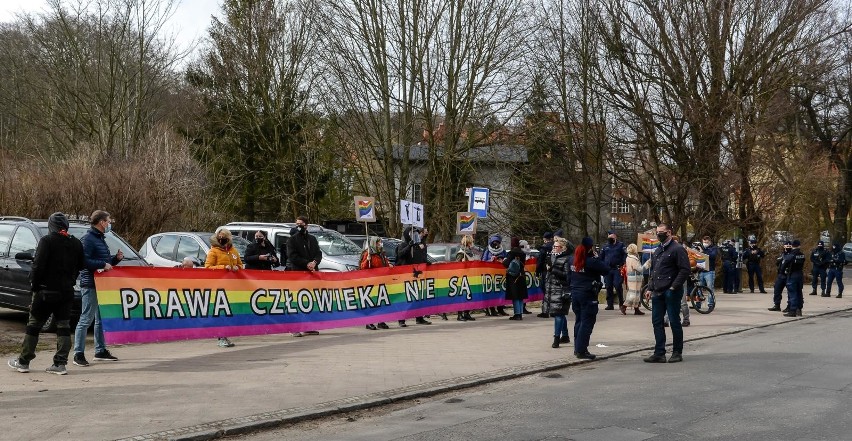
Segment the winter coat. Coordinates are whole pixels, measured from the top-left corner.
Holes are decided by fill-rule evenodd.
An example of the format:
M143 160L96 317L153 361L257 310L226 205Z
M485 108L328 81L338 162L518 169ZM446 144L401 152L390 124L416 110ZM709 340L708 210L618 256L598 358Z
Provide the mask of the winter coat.
M75 284L80 271L85 269L83 245L77 238L55 232L51 232L39 241L33 262L30 277L32 291L37 292L43 289L63 292L73 295Z
M403 242L398 249L397 256L397 265L419 264L428 263L427 258L427 244L421 241L420 243L414 243L411 234L411 227L409 226L403 231Z
M625 264L626 274L625 282L627 289L627 293L625 297L625 305L629 308L638 307L642 295L641 291L643 280L643 267L638 256L628 254Z
M105 268L107 263L114 266L118 264L120 260L115 256L110 254L109 248L105 240L105 234L96 228L92 226L89 231L83 236L82 241L85 259L85 268L80 273L80 287L95 288L95 283L92 273L97 270Z
M550 260L550 254L553 249L553 242L549 242L543 244L538 248L539 252L537 259L536 270L536 274L541 278L546 272L546 266Z
M359 268L362 269L378 268L383 267L389 267L390 264L383 250L380 249L377 245L379 238L375 237L370 237L369 239L368 248L362 251L359 261Z
M482 261L491 262L502 261L507 257L507 253L502 245L495 248L491 248L491 243L496 241L500 241L501 239L499 235L494 235L489 238L488 244L481 258Z
M287 269L307 271L307 264L315 260L317 268L322 260L322 252L318 244L316 237L306 232L302 233L297 232L288 239L287 246Z
M570 288L568 284L568 276L570 272L569 260L570 255L566 250L554 257L550 270L547 274L545 285L545 295L548 301L546 302L547 308L542 312L554 315L566 315L571 301L562 301L570 299Z
M525 259L525 253L519 248L512 248L507 254L507 256L503 262L504 267L508 268L511 262L517 258L520 258L521 270L520 275L516 276L510 276L507 272L505 283L506 288L505 293L506 300L523 300L528 298L528 294L525 268L523 268Z
M570 288L572 295L576 293L588 293L593 291L593 282L600 283L602 276L608 274L609 268L602 260L592 255L587 255L585 262L585 268L581 271L575 271L573 266L574 262L574 256L569 257L569 265L572 270L569 276Z
M268 240L264 240L263 245L259 244L255 242L250 244L246 249L245 254L245 269L270 270L279 265L278 261L260 260L260 256L265 255L277 256L275 248Z
M234 248L230 240L224 246L219 243L215 234L210 237L211 248L207 255L205 263L205 268L214 269L226 269L227 266L236 267L239 269L243 269L243 263L236 248Z

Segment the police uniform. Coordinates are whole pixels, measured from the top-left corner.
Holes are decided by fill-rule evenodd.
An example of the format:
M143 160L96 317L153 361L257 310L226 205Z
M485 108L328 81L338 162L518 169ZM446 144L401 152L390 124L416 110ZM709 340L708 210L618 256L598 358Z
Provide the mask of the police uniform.
M787 276L784 272L782 265L785 257L791 250L791 242L787 241L784 245L783 253L777 257L776 264L777 274L774 285L773 298L773 306L767 309L771 311L781 311L780 304L782 299L783 291L787 283ZM789 292L788 295L788 302L787 307L782 311L785 312L789 311Z
M811 252L810 259L812 266L812 291L809 295L816 295L817 291L818 279L821 292L824 297L826 290L826 282L828 266L832 255L830 251L824 247L824 242L819 240L817 247Z
M798 240L792 242L793 249L785 257L782 262L782 270L787 276L787 286L789 307L789 311L783 315L789 317L802 316L803 300L803 270L806 258L799 248L800 244Z
M844 266L847 264L845 254L839 244L835 244L831 254L831 259L828 265L827 283L827 287L823 296L830 297L832 285L835 280L837 281L838 291L837 298L842 298L842 294L844 287L842 280Z
M754 293L754 280L756 276L758 286L760 293L766 293L763 282L762 273L761 261L765 254L763 250L756 246L756 241L750 240L749 243L751 245L742 252L742 258L746 265L748 276L748 281L750 292Z
M735 282L735 277L737 254L735 248L729 240L726 240L719 249L719 253L721 257L724 278L723 285L723 293L735 293L737 289Z

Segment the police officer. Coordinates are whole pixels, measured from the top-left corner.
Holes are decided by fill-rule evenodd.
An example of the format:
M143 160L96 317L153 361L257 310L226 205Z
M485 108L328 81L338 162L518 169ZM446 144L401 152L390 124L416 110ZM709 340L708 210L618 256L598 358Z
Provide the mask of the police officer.
M842 280L843 268L847 263L845 255L841 247L840 243L834 243L831 255L831 259L828 265L827 286L825 293L822 295L825 297L830 297L832 284L836 279L838 287L838 293L836 298L842 298L842 294L844 287Z
M809 295L816 295L817 293L816 289L819 279L822 296L826 297L826 281L828 265L831 259L831 252L827 249L826 249L823 241L819 241L816 248L811 252L810 259L812 266L812 291Z
M719 250L722 261L724 279L723 284L723 293L736 293L735 277L737 254L735 247L730 240L725 240Z
M789 311L789 291L788 294L788 303L786 308L782 311L780 307L783 291L787 283L787 275L785 274L782 266L785 256L791 252L792 248L792 244L790 241L786 241L783 245L783 252L777 257L776 262L777 274L774 285L773 300L774 305L767 310L772 311L781 311L785 313Z
M609 272L608 266L603 263L594 252L594 241L589 237L583 237L581 245L576 248L574 255L569 258L569 266L571 270L568 281L572 297L571 308L575 315L574 333L575 337L574 345L575 349L574 354L578 359L593 359L597 356L588 352L589 341L595 325L598 311L598 296L600 289L600 278Z
M620 308L624 305L623 288L623 279L621 273L621 269L625 264L627 255L624 243L617 240L617 235L612 231L608 231L607 245L604 245L601 251L601 260L608 266L609 270L605 277L606 289L607 294L606 298L607 304L605 310L613 310L615 297L617 293ZM622 308L622 314L626 313Z
M786 317L794 317L802 315L803 301L803 268L807 257L801 252L799 239L792 242L792 249L785 257L782 262L782 270L787 276L787 286L789 306L789 311L783 315Z
M757 246L756 240L752 239L749 242L749 247L743 250L742 254L742 258L746 265L748 276L748 282L751 293L754 293L754 277L756 277L760 293L766 293L763 282L762 273L761 260L765 255L764 251Z

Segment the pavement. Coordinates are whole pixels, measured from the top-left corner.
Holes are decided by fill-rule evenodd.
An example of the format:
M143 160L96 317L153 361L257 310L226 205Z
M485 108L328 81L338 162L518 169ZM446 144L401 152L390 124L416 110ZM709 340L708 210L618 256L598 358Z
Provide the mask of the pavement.
M288 423L430 395L614 357L626 357L638 363L654 346L649 311L643 317L600 309L589 349L599 357L594 361L577 361L571 343L552 350L553 320L527 315L520 322L477 315L474 322L443 321L433 315L433 325L415 325L412 319L406 329L390 322L391 329L372 331L357 327L322 331L320 335L297 338L288 334L233 338L234 348L219 348L214 339L109 347L120 360L116 362L96 362L89 351L90 368L69 365L66 377L43 372L51 362L52 351L42 351L30 365L31 373L22 374L5 367L0 370L0 432L19 440L67 439L72 440L205 440L283 425ZM717 307L710 315L691 313L691 326L685 329L684 367L689 367L690 352L700 348L703 339L714 337L735 339L744 330L778 325L852 309L851 295L841 299L807 295L810 290L806 285L804 316L792 319L766 310L772 303L770 294L717 294Z

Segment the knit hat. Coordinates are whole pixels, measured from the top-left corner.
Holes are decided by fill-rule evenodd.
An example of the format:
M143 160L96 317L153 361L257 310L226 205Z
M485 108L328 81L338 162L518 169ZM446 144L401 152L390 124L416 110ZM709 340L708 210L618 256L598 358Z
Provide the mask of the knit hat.
M67 231L69 227L69 223L66 216L61 212L57 212L50 215L48 222L48 230L51 232L58 232L62 230L66 230Z
M548 231L544 233L543 236L544 239L553 239L554 235L552 232Z
M559 229L555 231L553 235L555 236L553 237L565 237L564 235L564 231L561 229Z
M594 243L592 238L587 236L582 239L581 243L584 247L588 249L592 247Z
M792 246L795 247L799 247L801 244L799 240L797 239L792 241Z

